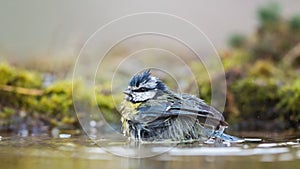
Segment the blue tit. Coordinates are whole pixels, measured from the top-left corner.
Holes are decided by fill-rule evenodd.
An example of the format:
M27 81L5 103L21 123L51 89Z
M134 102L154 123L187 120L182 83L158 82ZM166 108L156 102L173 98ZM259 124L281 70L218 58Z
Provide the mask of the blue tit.
M241 139L223 133L224 130L228 125L221 113L214 108L208 105L202 100L192 95L186 94L179 94L172 91L158 78L151 75L150 70L147 70L132 77L129 82L129 86L124 90L125 97L122 103L121 113L122 131L125 136L128 136L138 141L163 141L168 140L181 142L188 141L206 141L215 138L220 138L227 141L236 141Z

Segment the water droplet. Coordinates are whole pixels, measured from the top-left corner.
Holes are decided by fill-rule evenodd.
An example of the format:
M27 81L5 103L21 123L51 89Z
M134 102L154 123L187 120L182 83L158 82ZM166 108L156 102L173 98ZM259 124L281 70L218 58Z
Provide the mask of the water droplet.
M278 145L277 143L262 143L264 144L260 144L256 147L263 148L269 148L274 147Z
M95 127L97 123L95 122L97 121L94 120L90 121L90 125L91 127Z
M244 140L247 142L261 142L263 140L260 138L245 138Z
M71 134L59 134L59 138L70 138L71 136Z

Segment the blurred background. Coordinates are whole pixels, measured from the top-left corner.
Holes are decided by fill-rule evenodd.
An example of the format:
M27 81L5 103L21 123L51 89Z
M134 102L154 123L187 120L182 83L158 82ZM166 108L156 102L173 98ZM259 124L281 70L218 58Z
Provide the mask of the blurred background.
M72 76L76 60L81 49L91 35L102 26L117 18L134 13L143 12L163 12L184 18L202 30L216 48L224 66L227 84L227 89L224 115L230 125L229 132L256 135L273 137L273 133L283 133L290 136L299 130L300 122L300 1L295 0L275 1L239 1L235 0L221 1L191 1L187 2L175 1L154 1L148 2L130 1L43 1L27 0L29 1L0 1L0 19L1 23L0 40L0 132L11 133L27 136L45 133L55 134L62 130L70 130L80 133L80 126L76 117L72 97ZM106 120L118 129L120 116L117 105L121 102L123 96L119 93L111 93L109 79L111 74L97 74L96 79L96 100L91 99L86 93L86 84L79 79L75 79L75 88L79 90L78 99L83 106L90 107L99 106ZM214 77L209 77L202 64L191 57L191 52L179 47L171 40L165 40L159 39L159 46L170 46L176 50L185 61L195 76L198 91L191 89L193 82L188 79L182 79L184 86L183 92L194 92L209 103L211 99L211 92L210 85L214 80L218 80L218 71L214 72ZM117 63L125 56L132 52L146 41L150 47L158 40L150 36L142 40L137 38L123 43L112 49L108 55L112 64ZM103 126L100 115L94 114L89 121L89 127L101 130ZM199 43L199 48L206 57L211 57L210 49L204 48ZM171 86L176 87L168 76L157 73ZM83 69L90 66L94 61L87 58L85 62L81 62ZM126 67L121 72L129 78L132 72ZM109 34L101 42L106 43L115 34ZM119 27L118 32L129 31L130 27ZM107 65L103 69L115 68L115 66ZM167 30L173 30L173 27L163 26ZM190 31L182 27L182 33ZM186 77L185 73L180 77ZM135 25L131 25L133 30Z
M173 14L185 18L203 30L218 49L223 49L227 47L227 39L230 34L238 32L243 34L250 35L255 32L255 28L259 25L259 21L257 17L257 9L263 5L268 4L268 1L262 1L256 0L248 2L243 2L235 0L231 0L223 2L191 1L187 3L183 3L180 1L175 1L171 3L167 1L151 1L153 2L126 1L118 2L114 1L108 2L100 1L88 1L84 2L78 1L40 1L30 0L26 2L18 1L2 1L0 17L1 21L1 38L0 42L2 55L14 56L20 59L25 57L54 57L56 58L70 56L76 57L79 49L89 36L93 33L100 27L114 19L133 13L142 12L163 12ZM299 1L293 0L287 0L285 1L277 1L281 8L281 17L288 18L299 12Z

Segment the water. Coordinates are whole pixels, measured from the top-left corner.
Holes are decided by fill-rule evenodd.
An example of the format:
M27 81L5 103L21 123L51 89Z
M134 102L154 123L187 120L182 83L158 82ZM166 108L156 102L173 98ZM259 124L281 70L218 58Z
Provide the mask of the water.
M175 169L184 168L189 169L198 168L212 169L216 168L220 169L225 168L235 169L262 168L266 169L299 168L300 164L300 146L299 139L294 138L279 142L275 141L266 141L259 138L248 138L247 143L226 145L212 145L200 143L186 144L161 143L136 144L129 143L125 140L119 140L121 141L102 139L95 142L83 136L78 137L60 138L54 138L46 136L38 137L2 136L0 140L0 159L1 163L0 168L10 169L57 168L90 169L97 168L129 169L142 168L170 168ZM138 157L146 157L144 158L136 158ZM136 157L131 158L127 156Z

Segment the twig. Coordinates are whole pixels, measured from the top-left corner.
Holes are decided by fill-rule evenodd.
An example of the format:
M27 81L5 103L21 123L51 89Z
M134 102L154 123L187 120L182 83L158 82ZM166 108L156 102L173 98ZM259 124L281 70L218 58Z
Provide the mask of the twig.
M43 94L43 91L41 90L35 89L31 89L20 87L14 86L4 85L0 85L0 90L10 92L14 92L19 94L30 95L35 96L39 96Z

